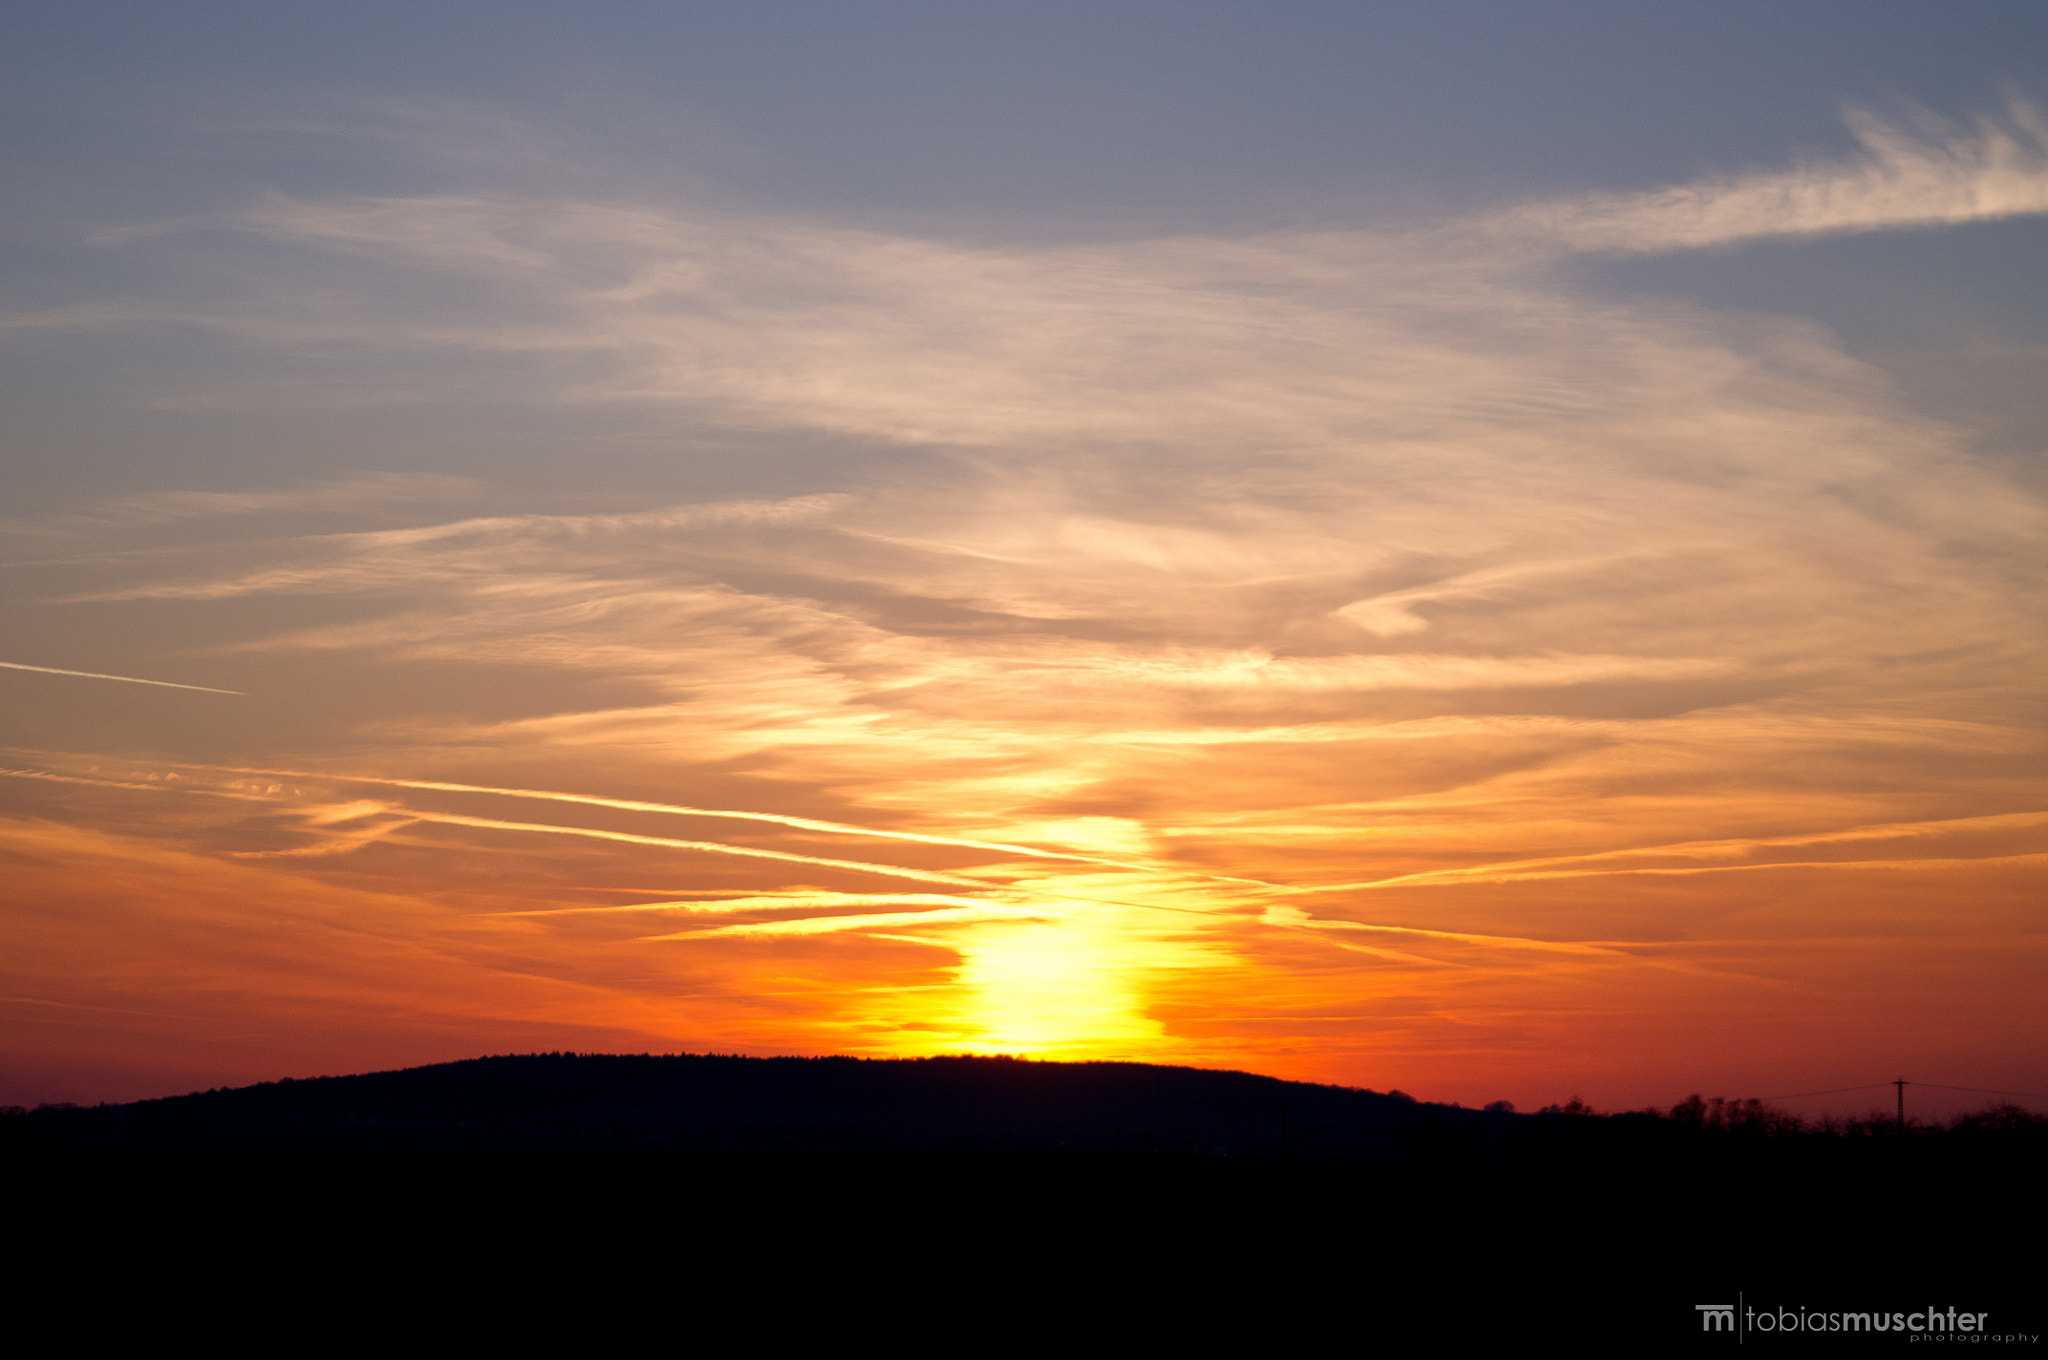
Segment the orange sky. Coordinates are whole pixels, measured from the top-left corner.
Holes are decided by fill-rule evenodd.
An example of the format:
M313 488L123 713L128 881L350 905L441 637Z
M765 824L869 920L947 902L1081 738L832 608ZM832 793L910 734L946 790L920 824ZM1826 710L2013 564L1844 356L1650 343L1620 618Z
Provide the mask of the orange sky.
M289 268L243 295L42 318L48 329L192 327L257 352L312 344L333 361L281 393L256 358L152 398L168 411L346 404L372 388L523 402L568 426L633 411L656 460L726 440L826 441L852 468L724 495L531 487L389 466L259 487L131 489L9 521L10 662L233 692L6 669L4 1100L105 1099L539 1048L893 1054L996 1052L1194 1063L1528 1107L1580 1095L1602 1107L1916 1079L2044 1091L2042 499L1809 322L1580 291L1562 265L1583 251L1648 252L2041 211L2043 165L1874 135L1864 160L1390 229L1013 249L648 203L442 195L254 203L233 230L356 278L355 291L292 287ZM424 280L482 301L412 306Z

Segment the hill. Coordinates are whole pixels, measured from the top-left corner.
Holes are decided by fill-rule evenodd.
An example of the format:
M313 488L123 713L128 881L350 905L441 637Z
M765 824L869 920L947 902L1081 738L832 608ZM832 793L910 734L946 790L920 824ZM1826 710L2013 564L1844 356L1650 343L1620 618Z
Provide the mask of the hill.
M41 1109L16 1115L14 1142L78 1146L303 1148L503 1148L1088 1153L1405 1155L1420 1134L1451 1129L1482 1139L1513 1117L1418 1102L1403 1095L1283 1080L1244 1073L1118 1062L1042 1062L999 1057L884 1059L546 1053L491 1057L389 1072L275 1082L115 1106Z
M889 1059L546 1053L489 1057L381 1073L274 1082L121 1105L5 1111L0 1141L16 1147L395 1149L585 1149L759 1152L1018 1153L1401 1159L1806 1167L1998 1164L2035 1173L2048 1162L2048 1118L2008 1105L1937 1124L1896 1125L1890 1117L1809 1124L1759 1102L1689 1099L1668 1110L1599 1115L1577 1102L1525 1116L1502 1104L1479 1110L1417 1101L1403 1094L1284 1080L1246 1073L1126 1062L1059 1062L972 1056Z

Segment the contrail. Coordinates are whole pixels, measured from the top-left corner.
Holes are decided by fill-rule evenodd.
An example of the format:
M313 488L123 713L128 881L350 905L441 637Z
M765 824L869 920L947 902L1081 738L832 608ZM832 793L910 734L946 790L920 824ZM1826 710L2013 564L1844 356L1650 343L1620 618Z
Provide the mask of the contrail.
M1423 928L1310 917L1295 907L1268 907L1260 919L1262 923L1287 928L1309 930L1345 930L1414 936L1478 945L1516 947L1553 952L1610 956L1618 951L1607 943L1559 941L1466 932L1454 932Z
M2048 821L2048 809L1913 822L1873 824L1829 832L1775 837L1682 842L1413 873L1384 879L1289 888L1289 893L1310 894L1400 886L1434 886L1628 874L1689 874L1789 867L1815 867L1907 863L1983 863L2006 857L1947 860L1905 860L1777 861L1697 867L1583 868L1578 866L1631 858L1734 858L1763 849L1938 836L1965 830L2035 826Z
M471 793L571 803L642 812L764 822L801 829L953 847L987 850L1036 858L1094 864L1140 872L1180 874L1197 878L1285 890L1283 886L1262 880L1196 872L1171 866L1127 861L1012 844L877 829L850 824L765 812L714 809L541 790L252 767L193 765L187 768L217 769L227 772L316 780L366 783L380 786L463 793Z
M702 915L733 914L754 911L816 909L830 907L885 905L913 905L975 907L990 905L986 901L940 894L850 894L810 892L785 895L753 895L727 898L713 902L659 901L628 904L564 907L493 913L498 916L519 917L575 914L671 911Z
M1261 880L1209 874L1035 849L1030 847L876 830L857 826L766 813L704 809L564 793L263 768L184 763L184 768L449 791L486 793L664 813L758 821L911 842L1013 851L1032 857L1079 861L1143 872L1172 874L1214 881L1244 884L1283 893L1299 890ZM586 829L407 811L416 820L489 828L540 831L817 864L969 886L983 892L1003 892L1182 914L1214 915L1207 911L1040 888L990 884L981 880L853 861L741 848L722 843L676 840ZM0 770L0 775L64 779L32 772ZM257 799L254 795L221 792L218 796ZM159 784L122 787L164 788Z
M2048 863L2048 852L1972 858L1938 858L1818 861L1777 861L1731 865L1597 869L1497 871L1484 868L1432 871L1388 879L1289 890L1301 894L1400 887L1429 887L1521 882L1608 876L1691 876L1796 869L1865 869L1956 868L2015 863Z
M420 821L481 828L570 835L622 842L800 863L977 888L986 890L991 886L974 878L861 861L851 861L736 846L722 843L681 840L558 825L515 822L438 813L414 813L415 818Z
M31 769L0 769L0 777L18 777L95 786L140 790L162 791L163 785L138 783L59 775Z
M89 678L94 678L165 687L241 696L245 698L244 692L118 675L71 670L0 661L0 667L35 672Z
M958 923L979 920L1016 920L1028 918L1029 912L988 904L978 906L945 908L924 912L879 913L860 915L809 917L792 920L735 924L652 936L641 937L642 942L697 939L725 936L798 936L946 923Z
M95 786L147 791L192 793L248 801L273 802L270 798L237 792L199 788L189 788L159 783L138 783L60 775L37 770L23 768L19 769L0 769L0 777L17 777Z

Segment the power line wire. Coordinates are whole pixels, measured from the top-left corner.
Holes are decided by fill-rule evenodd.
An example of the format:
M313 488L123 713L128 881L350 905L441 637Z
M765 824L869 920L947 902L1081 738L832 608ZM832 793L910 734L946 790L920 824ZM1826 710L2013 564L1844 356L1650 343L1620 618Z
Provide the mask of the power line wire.
M1982 1088L1965 1088L1925 1082L1908 1082L1907 1085L1925 1086L1937 1089L1960 1091L1978 1094L1988 1094L2025 1097L2048 1100L2048 1093L1991 1090Z
M1894 1084L1888 1081L1844 1088L1834 1088L1829 1090L1760 1097L1754 1098L1764 1101L1785 1100L1882 1088ZM1908 1083L1915 1085L1924 1083Z

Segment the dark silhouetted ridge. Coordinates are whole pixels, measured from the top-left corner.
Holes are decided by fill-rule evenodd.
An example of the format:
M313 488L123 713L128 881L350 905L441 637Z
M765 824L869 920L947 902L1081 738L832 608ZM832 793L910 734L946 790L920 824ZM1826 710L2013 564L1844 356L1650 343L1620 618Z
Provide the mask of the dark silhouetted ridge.
M1895 1128L1889 1119L1812 1126L1757 1102L1687 1101L1669 1111L1598 1115L1577 1102L1524 1116L1503 1103L1481 1110L1419 1102L1407 1096L1224 1071L1122 1062L1053 1062L971 1056L889 1059L547 1053L483 1058L383 1073L276 1082L122 1105L8 1111L0 1136L15 1146L392 1149L580 1149L730 1151L1057 1153L1605 1161L1616 1159L1789 1161L2020 1156L2037 1163L2048 1149L2048 1120L2013 1106L1943 1124Z
M1244 1073L1117 1062L1041 1062L998 1057L887 1059L545 1053L485 1058L375 1074L277 1082L116 1106L30 1111L30 1141L46 1144L171 1147L500 1148L1096 1153L1400 1155L1421 1111L1481 1130L1490 1116L1416 1102L1403 1095L1287 1081Z

